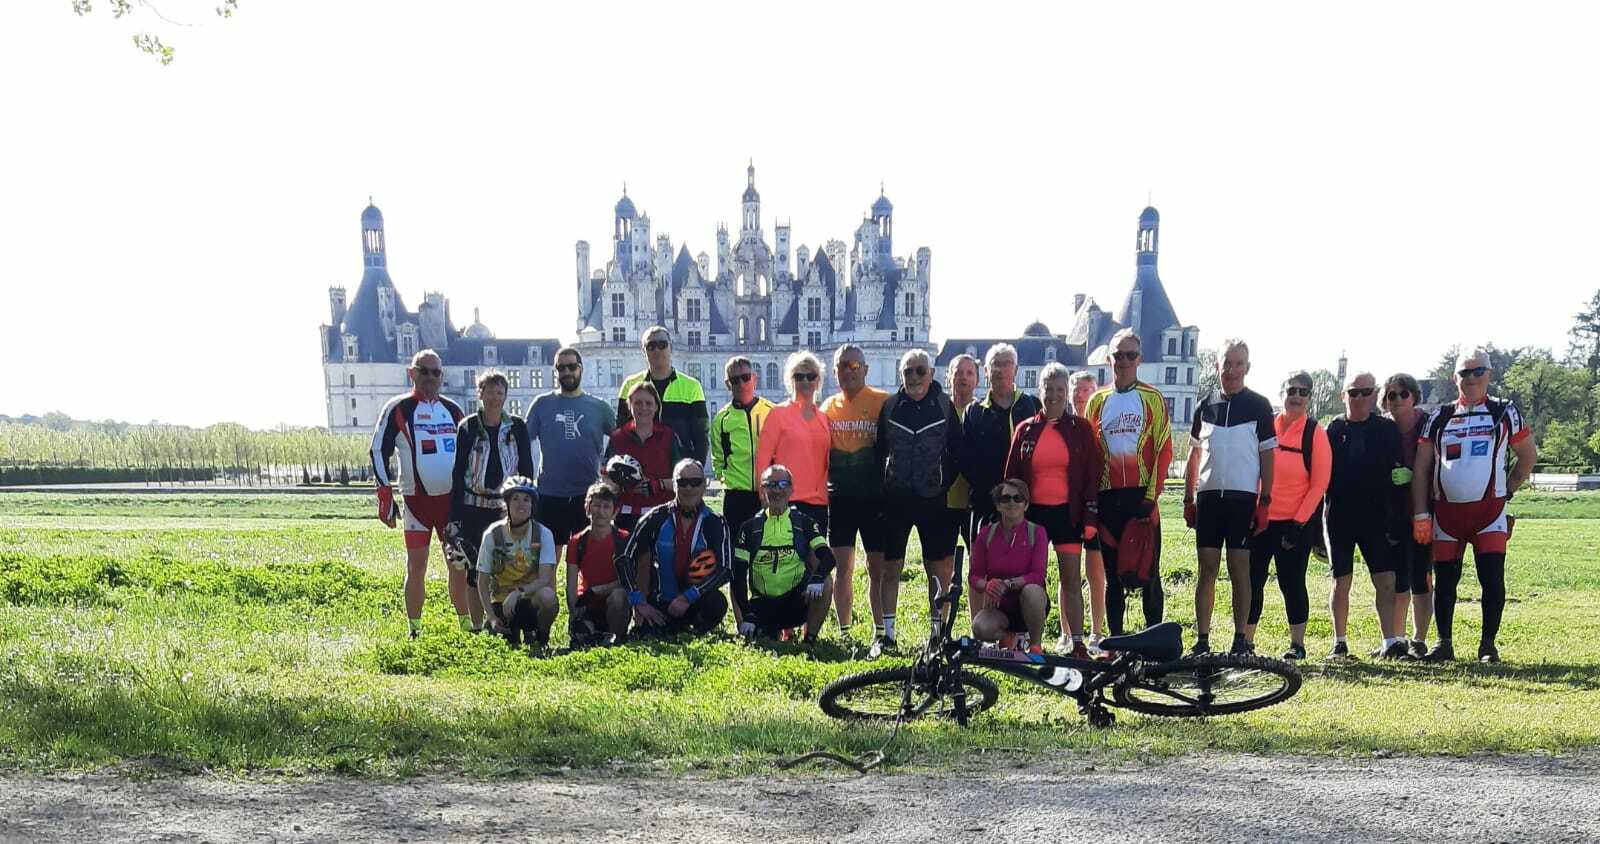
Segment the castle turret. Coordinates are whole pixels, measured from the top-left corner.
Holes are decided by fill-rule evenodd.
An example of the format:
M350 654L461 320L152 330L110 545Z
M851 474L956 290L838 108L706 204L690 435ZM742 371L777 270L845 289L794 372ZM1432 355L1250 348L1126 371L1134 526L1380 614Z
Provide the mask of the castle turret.
M754 184L754 168L752 159L747 170L747 186L742 197L742 209L741 240L746 239L752 236L759 237L760 227L760 198Z
M725 224L719 224L716 237L718 249L717 277L721 278L731 272L732 252L728 229Z
M810 266L810 252L807 246L802 245L797 249L794 273L795 278L803 280L809 274Z
M347 310L346 299L346 289L342 286L331 286L329 289L330 311L331 318L330 325L336 327L342 324Z
M576 265L578 300L577 328L580 330L585 327L593 303L594 293L591 277L589 243L579 239L576 243Z
M381 268L386 266L386 252L383 217L380 210L369 201L369 206L364 211L361 218L363 242L364 265L368 267Z
M780 223L775 226L775 250L773 268L773 273L775 281L781 282L790 276L789 256L790 252L790 225L786 223Z

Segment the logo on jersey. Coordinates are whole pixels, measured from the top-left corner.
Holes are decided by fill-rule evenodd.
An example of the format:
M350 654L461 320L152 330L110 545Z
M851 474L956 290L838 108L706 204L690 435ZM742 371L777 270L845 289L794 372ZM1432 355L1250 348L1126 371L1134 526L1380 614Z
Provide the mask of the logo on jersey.
M431 439L424 439L419 442L421 453L426 454L435 454L438 450L438 441Z
M1459 459L1462 455L1462 444L1458 442L1445 443L1445 460L1454 460Z
M1471 456L1477 457L1488 456L1490 442L1481 440L1472 442L1470 452Z
M447 453L454 453L456 444L454 439L442 440L443 446L443 450Z
M579 425L585 416L572 411L562 411L555 414L555 419L562 427L565 440L577 440L579 436Z

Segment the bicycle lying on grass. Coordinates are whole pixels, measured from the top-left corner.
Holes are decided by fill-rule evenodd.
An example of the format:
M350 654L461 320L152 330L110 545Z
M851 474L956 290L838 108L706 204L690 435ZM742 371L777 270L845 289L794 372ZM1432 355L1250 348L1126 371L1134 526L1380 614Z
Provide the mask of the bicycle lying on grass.
M1086 660L1005 649L980 643L966 636L952 640L949 624L942 621L945 606L958 610L962 587L963 548L957 548L952 584L930 603L930 634L927 644L910 666L882 668L841 677L824 687L818 704L831 717L853 720L909 721L927 715L951 717L965 727L970 716L994 706L1000 690L992 679L968 669L983 668L1015 676L1072 697L1093 727L1111 727L1116 720L1108 705L1157 716L1194 717L1240 713L1280 703L1295 694L1303 682L1299 670L1287 662L1255 655L1207 654L1182 657L1181 626L1169 621L1136 633L1102 640L1101 649L1118 654L1109 661Z

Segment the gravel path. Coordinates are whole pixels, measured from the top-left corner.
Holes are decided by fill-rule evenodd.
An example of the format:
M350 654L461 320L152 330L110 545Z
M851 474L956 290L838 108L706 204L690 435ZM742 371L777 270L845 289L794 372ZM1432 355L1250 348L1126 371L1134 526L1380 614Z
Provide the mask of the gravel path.
M7 841L461 841L725 841L968 841L982 836L998 842L1070 838L1110 841L1248 840L1253 841L1600 841L1600 752L1569 757L1392 758L1357 761L1238 756L1197 756L1151 764L1127 764L1080 771L1022 771L730 780L561 777L502 783L469 783L437 778L387 784L345 779L241 782L199 777L132 779L104 773L77 777L0 777L0 840Z

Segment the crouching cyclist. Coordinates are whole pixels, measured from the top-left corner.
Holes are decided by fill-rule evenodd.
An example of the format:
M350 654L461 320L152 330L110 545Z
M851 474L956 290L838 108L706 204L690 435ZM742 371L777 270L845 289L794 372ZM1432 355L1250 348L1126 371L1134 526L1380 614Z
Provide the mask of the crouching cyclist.
M700 462L683 458L673 470L674 500L651 508L641 517L617 563L618 579L626 591L635 619L635 634L660 635L683 632L706 633L719 627L728 609L728 601L719 588L731 578L728 532L722 517L703 504L706 478Z
M763 472L760 486L766 502L765 508L739 529L734 549L732 595L741 619L737 631L743 636L779 637L783 631L804 625L804 644L814 644L827 615L833 592L828 578L836 562L819 525L803 511L789 504L794 482L786 466L774 463Z
M542 647L548 644L549 632L559 609L555 588L556 548L551 531L534 520L538 490L532 480L524 476L516 475L507 479L499 490L505 518L492 524L483 534L477 560L479 596L483 604L490 608L489 628L504 635L512 646Z
M574 646L591 641L603 631L620 638L626 634L631 614L627 593L618 580L615 562L618 550L626 544L629 533L613 525L618 503L618 490L608 482L598 481L588 488L584 504L590 526L568 540L566 552L566 592L569 615L569 632Z

